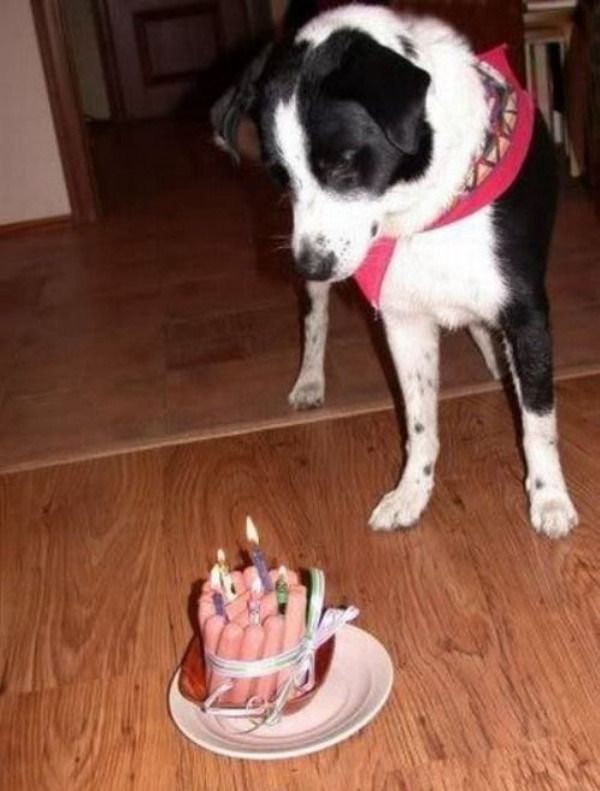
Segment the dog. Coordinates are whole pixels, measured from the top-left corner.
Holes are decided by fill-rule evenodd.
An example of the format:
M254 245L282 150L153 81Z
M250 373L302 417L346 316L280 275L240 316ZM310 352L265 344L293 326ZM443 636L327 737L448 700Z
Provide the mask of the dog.
M553 145L539 113L531 112L530 139L512 182L480 207L447 223L490 134L489 83L501 83L496 72L477 59L463 37L440 20L402 15L385 8L352 4L320 15L308 22L291 40L272 49L256 88L253 105L264 163L275 179L290 193L293 210L292 252L296 271L305 279L311 307L305 318L302 365L288 400L298 410L321 405L325 392L324 361L331 284L359 275L376 244L393 236L385 271L375 294L403 396L408 437L406 463L397 486L382 498L369 519L373 530L404 528L417 522L432 496L438 447L439 330L468 327L492 374L499 377L493 337L502 339L520 407L531 525L540 533L553 538L567 535L577 522L577 514L568 493L560 464L553 389L551 335L544 277L555 212L557 184Z

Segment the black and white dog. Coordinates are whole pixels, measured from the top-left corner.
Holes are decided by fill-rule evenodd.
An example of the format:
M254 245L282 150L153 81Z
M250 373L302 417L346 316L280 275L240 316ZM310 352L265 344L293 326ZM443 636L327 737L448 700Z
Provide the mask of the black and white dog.
M399 238L381 290L379 307L404 398L408 436L406 465L397 488L385 495L370 517L371 528L384 531L416 523L431 497L439 445L437 421L439 328L468 327L493 374L498 375L491 333L503 338L521 407L531 523L537 531L551 537L565 536L578 520L566 489L558 454L552 378L552 358L544 275L555 210L556 185L553 146L538 116L529 152L516 180L500 198L463 219L433 230L426 230L452 203L481 147L488 120L488 107L474 55L459 34L437 20L402 16L383 8L352 5L318 16L301 29L290 44L273 52L260 82L256 114L265 164L291 192L294 222L292 245L297 271L306 278L312 307L306 317L303 362L289 401L296 409L320 405L324 396L324 356L328 319L328 295L331 284L354 275L374 240L390 222Z

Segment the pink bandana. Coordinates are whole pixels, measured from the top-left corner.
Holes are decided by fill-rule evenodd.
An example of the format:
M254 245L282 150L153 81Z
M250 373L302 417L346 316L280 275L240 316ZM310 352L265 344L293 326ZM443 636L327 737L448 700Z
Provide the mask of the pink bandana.
M532 98L521 86L511 70L505 54L506 44L478 56L479 63L478 67L485 89L490 113L488 129L481 153L470 169L468 177L454 204L429 226L428 230L438 228L461 219L488 205L500 197L511 185L517 177L528 151L532 137L534 121L534 104ZM392 237L381 237L374 242L354 277L364 295L375 308L379 306L381 287L395 248L396 239Z

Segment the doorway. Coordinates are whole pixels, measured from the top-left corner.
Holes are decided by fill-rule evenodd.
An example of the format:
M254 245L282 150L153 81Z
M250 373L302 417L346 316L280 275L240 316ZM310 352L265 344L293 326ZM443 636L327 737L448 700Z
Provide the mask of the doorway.
M187 168L181 158L188 144L198 136L210 137L207 121L210 105L230 84L244 63L272 34L271 2L262 0L33 0L33 7L71 201L75 224L92 221L102 214L113 213L151 193L182 184L195 168Z

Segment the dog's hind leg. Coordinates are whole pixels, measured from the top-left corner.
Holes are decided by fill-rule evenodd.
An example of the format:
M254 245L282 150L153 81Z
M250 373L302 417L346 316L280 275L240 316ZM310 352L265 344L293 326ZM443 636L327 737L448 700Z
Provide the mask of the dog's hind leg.
M489 329L482 324L474 323L469 325L469 332L480 352L490 373L495 380L501 379L501 372L497 358L494 340Z
M396 488L384 496L370 517L370 526L376 530L389 530L400 527L406 527L415 523L429 502L434 482L434 470L439 448L437 421L437 409L439 378L439 331L435 322L428 318L419 316L388 318L383 314L389 344L404 398L408 435L406 464L400 481Z
M325 393L324 361L328 327L329 313L329 295L331 284L326 282L306 281L306 288L310 301L310 308L304 319L304 338L301 368L293 388L288 396L288 400L292 407L298 410L303 410L318 407L323 404Z
M517 310L507 317L504 327L507 353L521 409L524 453L527 466L526 488L529 496L531 522L535 530L553 538L564 536L577 524L578 517L567 491L558 454L558 442L552 376L552 360L551 343L546 309L530 309L526 311Z

